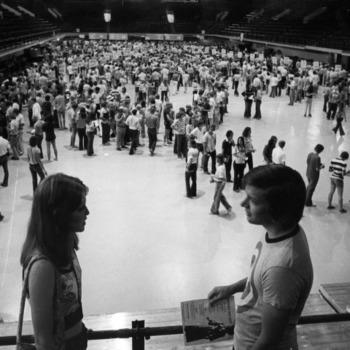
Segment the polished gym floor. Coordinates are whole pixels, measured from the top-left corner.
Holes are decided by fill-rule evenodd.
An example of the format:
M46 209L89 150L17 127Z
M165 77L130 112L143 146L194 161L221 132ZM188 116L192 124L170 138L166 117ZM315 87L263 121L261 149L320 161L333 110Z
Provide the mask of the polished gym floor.
M113 141L110 146L102 146L101 138L95 138L95 157L87 157L84 151L68 150L70 132L57 130L58 160L44 164L49 174L61 172L80 177L90 190L86 202L90 211L85 232L80 234L80 249L78 254L83 271L83 302L85 315L149 310L176 307L184 300L204 298L214 286L229 284L247 276L255 244L264 232L263 228L247 224L244 210L239 206L245 194L233 192L231 184L227 184L224 192L233 209L231 215L225 215L225 209L221 207L219 216L209 215L215 187L209 183L210 177L198 171L198 197L194 199L185 198L185 162L174 155L171 147L163 146L163 122L155 157L150 157L145 138L134 156L129 156L127 151L118 152ZM218 153L227 130L233 130L235 141L246 126L251 126L255 149L254 166L263 164L262 149L272 134L286 141L287 165L296 169L305 177L307 155L318 142L326 146L321 158L326 167L322 172L314 196L315 208L306 208L301 223L308 237L314 268L313 292L317 291L321 283L350 281L350 177L345 178L344 199L346 214L340 214L338 209L327 211L327 198L330 186L328 167L332 158L344 150L350 151L349 132L350 121L344 122L345 136L336 135L331 131L333 122L327 120L323 111L323 97L321 88L312 108L312 117L304 117L305 103L288 106L289 98L284 94L276 99L263 95L262 120L243 118L244 102L242 97L235 97L230 89L229 112L216 132ZM8 188L0 188L0 210L6 218L0 224L0 316L5 322L18 319L21 284L21 270L19 259L32 203L32 189L31 178L26 158L19 161L9 161L10 180ZM176 109L192 103L192 89L186 94L182 92L170 98ZM25 127L25 149L27 146L30 129ZM336 193L332 203L338 206ZM24 317L30 318L29 306ZM134 87L128 86L131 95Z

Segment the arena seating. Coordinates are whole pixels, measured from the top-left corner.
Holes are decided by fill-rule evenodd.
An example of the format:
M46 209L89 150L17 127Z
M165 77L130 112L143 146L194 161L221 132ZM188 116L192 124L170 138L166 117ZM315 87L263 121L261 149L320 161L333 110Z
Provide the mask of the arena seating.
M289 15L278 21L273 20L273 17L277 15L283 9L289 8L289 3L282 8L269 7L269 2L262 14L258 9L237 21L221 29L221 34L230 35L239 37L242 32L245 38L252 39L298 45L305 45L346 50L350 50L349 30L342 26L342 22L335 20L343 8L337 3L330 6L328 1L319 4L318 7L325 5L329 7L328 11L306 24L304 24L302 20L305 15L312 13L315 9L314 3L301 3L301 2L290 4L291 12ZM255 14L260 13L260 15Z
M57 26L52 24L43 18L37 17L31 17L24 13L20 17L3 8L2 7L3 18L0 22L0 50L7 50L14 47L28 44L35 41L52 36L53 34L57 34L62 30Z

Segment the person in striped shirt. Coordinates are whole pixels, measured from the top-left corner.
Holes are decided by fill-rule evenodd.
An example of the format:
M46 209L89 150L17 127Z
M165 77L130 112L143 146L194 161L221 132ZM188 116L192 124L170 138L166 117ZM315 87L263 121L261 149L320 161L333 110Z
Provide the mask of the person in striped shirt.
M331 161L331 167L332 171L331 178L331 187L330 192L328 198L328 205L327 209L333 209L335 208L332 204L333 195L336 188L338 193L339 209L342 214L347 212L343 207L343 196L344 180L344 176L350 172L345 170L347 166L346 162L349 158L349 152L343 151L340 156L336 158Z

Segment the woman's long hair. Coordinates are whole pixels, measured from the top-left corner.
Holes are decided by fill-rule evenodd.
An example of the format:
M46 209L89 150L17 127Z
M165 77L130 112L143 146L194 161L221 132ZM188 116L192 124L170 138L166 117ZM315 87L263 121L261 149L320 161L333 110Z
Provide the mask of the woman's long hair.
M71 219L71 214L81 206L83 198L88 192L88 188L83 183L80 179L60 173L49 176L43 180L36 190L34 195L32 208L26 238L22 248L20 262L22 266L26 267L32 256L38 253L45 255L54 263L56 267L62 267L68 265L71 261L73 249L78 249L78 237L75 233L70 231Z

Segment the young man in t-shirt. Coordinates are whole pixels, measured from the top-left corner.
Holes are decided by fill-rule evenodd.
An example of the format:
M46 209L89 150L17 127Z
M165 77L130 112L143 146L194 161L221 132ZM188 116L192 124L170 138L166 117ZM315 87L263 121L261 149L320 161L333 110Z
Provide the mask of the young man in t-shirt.
M234 350L240 350L283 349L294 350L298 349L296 326L311 289L313 278L313 271L307 239L305 234L299 223L302 218L306 194L305 184L300 174L288 166L278 165L254 167L244 178L246 196L241 205L245 210L247 220L250 224L262 226L266 232L257 243L254 255L251 261L251 269L248 277L228 286L215 287L208 295L210 306L237 293L243 292L237 306L234 334Z
M344 176L350 172L345 170L347 166L346 162L349 158L349 152L343 151L338 158L333 159L331 162L332 171L331 178L331 187L330 192L328 198L328 205L327 209L332 209L336 208L332 204L333 195L336 188L338 192L338 197L339 207L340 213L344 213L348 212L343 208L343 198L344 180Z

